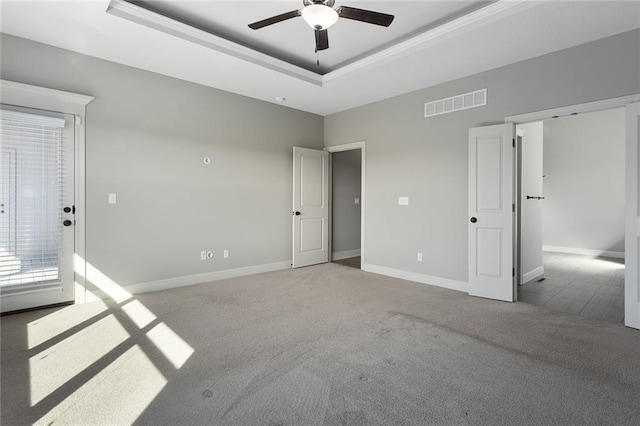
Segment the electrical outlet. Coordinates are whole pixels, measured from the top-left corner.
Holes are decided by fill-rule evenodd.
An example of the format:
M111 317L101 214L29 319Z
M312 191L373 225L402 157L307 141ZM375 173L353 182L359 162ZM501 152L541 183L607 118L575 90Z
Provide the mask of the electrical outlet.
M229 250L225 249L223 252L223 258L229 258Z
M409 197L399 197L398 205L409 205Z
M417 260L418 262L422 262L423 260L423 255L420 251L418 254L417 252Z
M212 259L214 257L214 253L211 251L207 251L206 254L206 258L208 259Z
M200 254L200 260L206 260L207 258L207 252L205 251L201 251Z

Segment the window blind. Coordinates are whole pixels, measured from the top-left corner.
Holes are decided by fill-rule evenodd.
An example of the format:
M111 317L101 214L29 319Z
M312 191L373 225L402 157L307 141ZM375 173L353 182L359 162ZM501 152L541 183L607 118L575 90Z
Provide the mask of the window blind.
M0 142L1 154L0 189L0 294L12 294L61 287L60 264L62 245L62 221L61 217L63 196L63 135L65 119L0 109Z

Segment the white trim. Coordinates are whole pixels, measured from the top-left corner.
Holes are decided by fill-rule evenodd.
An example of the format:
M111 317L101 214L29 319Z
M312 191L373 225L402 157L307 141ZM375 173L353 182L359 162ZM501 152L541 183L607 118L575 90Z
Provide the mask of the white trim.
M566 247L556 246L551 246L545 245L542 247L543 251L573 254L589 256L600 257L606 257L624 259L625 257L625 252L590 249L586 249Z
M18 106L22 106L84 116L86 105L95 99L95 97L41 87L5 80L0 80L0 103Z
M624 322L626 326L640 329L640 300L639 255L640 220L638 204L639 190L638 177L640 160L638 153L640 138L639 132L640 118L640 102L627 105L625 123L626 133L625 156L625 251L628 257L625 267L625 305Z
M559 117L568 116L574 113L584 113L593 112L616 108L623 107L631 103L640 101L640 93L631 95L591 102L567 106L517 115L509 116L505 118L505 123L512 123L521 124L550 119L556 116Z
M132 294L136 294L169 289L206 283L233 278L258 274L282 270L291 269L291 261L251 266L192 275L139 283L122 286Z
M338 260L356 257L359 257L361 254L361 250L357 249L358 250L352 250L332 253L331 259L334 260Z
M91 96L36 86L0 79L0 103L22 107L53 111L65 114L71 114L75 116L74 147L75 156L74 163L75 172L74 193L76 212L74 218L74 268L75 274L73 290L76 304L86 302L86 259L85 255L86 241L86 224L85 217L86 191L85 182L86 176L85 149L85 126L86 106L96 98Z
M370 264L363 264L363 269L364 271L387 276L435 286L468 293L468 284L465 282L459 281L412 272L401 270Z
M544 275L544 266L540 266L540 267L533 269L533 270L523 274L522 284L524 284L535 279L540 277Z
M123 0L111 0L106 12L119 17L180 38L228 55L247 61L318 86L322 86L323 80L322 75L262 53L250 48L189 25Z
M365 224L366 218L366 181L366 141L348 143L326 147L324 149L330 153L340 152L358 149L361 149L361 197L360 201L361 211L361 255L361 265L365 265L366 244L365 246L366 240Z

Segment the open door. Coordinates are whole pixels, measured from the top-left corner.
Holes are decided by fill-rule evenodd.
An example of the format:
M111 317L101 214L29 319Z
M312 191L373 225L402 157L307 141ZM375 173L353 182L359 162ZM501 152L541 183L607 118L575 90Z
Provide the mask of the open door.
M513 237L514 215L514 150L515 124L508 124L474 128L469 130L469 260L469 295L512 302L516 300L517 294L514 276L514 242Z
M626 150L625 154L626 162L626 213L625 236L625 307L624 322L626 326L640 329L640 273L639 269L640 219L639 193L640 185L638 172L640 161L638 149L640 142L640 102L626 106Z
M294 147L293 154L293 237L292 265L294 268L329 262L328 238L329 206L328 194L329 180L329 153L325 151Z

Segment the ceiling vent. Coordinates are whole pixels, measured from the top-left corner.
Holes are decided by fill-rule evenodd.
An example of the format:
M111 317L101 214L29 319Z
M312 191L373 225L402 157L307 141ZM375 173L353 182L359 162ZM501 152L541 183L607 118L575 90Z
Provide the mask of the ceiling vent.
M483 106L487 104L487 88L480 90L459 95L430 102L425 103L424 110L425 118L444 114L471 108Z

